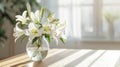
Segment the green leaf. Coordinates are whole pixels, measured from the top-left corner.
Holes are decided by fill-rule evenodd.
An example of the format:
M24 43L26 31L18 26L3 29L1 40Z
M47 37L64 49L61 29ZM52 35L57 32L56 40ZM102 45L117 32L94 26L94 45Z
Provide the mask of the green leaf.
M49 13L47 17L48 18L50 19L50 17L51 19L53 14L49 11L48 11Z
M5 30L4 29L0 29L0 37L1 37L5 39L7 39L7 36L5 34Z
M38 23L38 27L39 29L43 27L41 23Z
M64 45L65 43L65 39L61 37L60 36L60 40L61 40Z
M27 6L28 15L30 18L31 19L30 15L31 11L31 7L29 3L28 2L26 6Z
M50 35L47 37L48 42L50 43L51 42Z
M51 40L50 35L49 34L45 34L45 38L47 38L47 40L50 44Z
M49 23L55 23L59 21L59 19L54 19Z
M33 44L37 41L39 37L35 37L32 41L32 45Z
M44 8L42 7L40 11L41 18L43 18L44 14Z
M4 24L3 23L3 17L0 17L0 25Z
M4 11L4 4L0 3L0 12L1 10L4 14L5 9Z

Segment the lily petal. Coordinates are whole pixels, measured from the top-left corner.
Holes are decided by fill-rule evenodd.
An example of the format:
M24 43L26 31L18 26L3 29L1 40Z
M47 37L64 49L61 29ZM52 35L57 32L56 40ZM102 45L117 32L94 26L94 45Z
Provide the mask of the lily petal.
M30 14L31 18L34 23L37 23L37 18L36 18L34 13L32 11Z
M19 22L18 22L15 27L14 30L15 33L12 35L15 36L15 41L24 34L24 30L21 29L17 26L21 23Z
M28 11L24 11L22 15L25 19L26 18L27 12Z

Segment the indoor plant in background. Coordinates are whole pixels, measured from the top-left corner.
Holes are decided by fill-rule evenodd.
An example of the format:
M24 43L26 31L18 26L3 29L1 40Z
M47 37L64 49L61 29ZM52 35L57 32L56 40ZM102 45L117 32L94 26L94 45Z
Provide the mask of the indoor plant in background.
M104 16L108 23L107 36L109 39L114 39L115 32L114 29L114 24L117 19L119 19L119 14L116 14L119 12L114 13L106 12L104 15Z
M16 15L16 21L17 21L16 25L14 29L14 33L15 39L16 40L20 37L28 37L28 42L26 48L28 54L30 58L34 61L40 61L44 58L46 57L48 49L49 49L49 43L50 43L52 39L56 41L56 44L58 44L58 39L60 39L64 44L64 33L65 23L63 23L59 22L59 19L53 17L55 16L51 13L51 11L46 8L42 7L41 6L40 10L37 10L34 12L31 11L31 8L29 4L27 4L27 10L24 11L22 15Z
M0 47L5 45L5 42L10 39L12 39L8 37L11 37L6 34L7 33L9 32L5 29L7 28L4 28L5 23L10 22L12 26L13 25L14 26L16 24L15 19L15 15L17 14L21 14L21 12L22 12L26 9L25 6L28 1L32 6L33 6L32 9L36 9L33 7L39 8L41 7L39 4L38 0L18 0L20 1L14 0L0 0Z

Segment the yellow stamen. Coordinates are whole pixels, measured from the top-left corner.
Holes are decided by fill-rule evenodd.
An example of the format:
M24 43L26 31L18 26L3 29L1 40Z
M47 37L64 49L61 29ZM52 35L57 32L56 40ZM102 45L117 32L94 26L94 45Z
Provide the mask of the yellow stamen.
M32 34L35 35L38 33L37 29L32 29Z

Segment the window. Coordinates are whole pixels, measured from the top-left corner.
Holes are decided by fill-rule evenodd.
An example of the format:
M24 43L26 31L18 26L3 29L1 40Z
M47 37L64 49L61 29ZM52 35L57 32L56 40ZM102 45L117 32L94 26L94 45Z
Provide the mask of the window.
M46 4L48 8L49 8L54 12L55 12L56 17L58 17L62 20L66 20L67 24L66 33L68 34L66 34L69 38L73 39L88 40L88 41L91 40L115 40L115 41L120 39L120 22L118 18L114 23L113 23L111 28L109 30L110 25L109 25L107 20L105 19L104 12L108 12L106 11L113 13L117 11L118 12L120 12L120 1L118 0L44 0L44 4Z
M120 0L103 0L103 12L107 11L117 16L117 15L120 16ZM113 35L115 40L119 40L120 39L120 17L113 22L113 29L110 30L113 32ZM110 29L107 29L107 28L109 28L110 24L107 21L105 21L105 19L103 19L103 29L105 34L105 31L106 31ZM105 23L108 23L108 24L105 24ZM106 29L107 29L107 30Z

